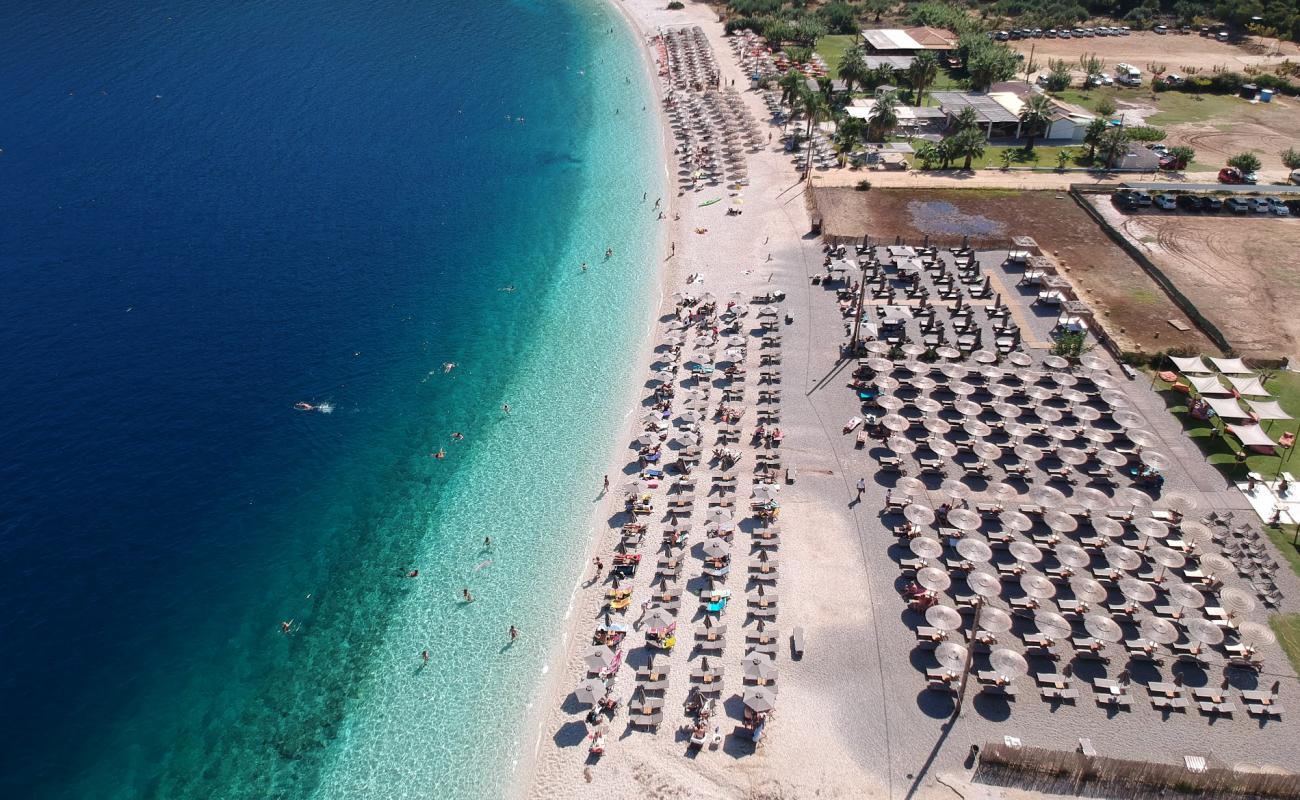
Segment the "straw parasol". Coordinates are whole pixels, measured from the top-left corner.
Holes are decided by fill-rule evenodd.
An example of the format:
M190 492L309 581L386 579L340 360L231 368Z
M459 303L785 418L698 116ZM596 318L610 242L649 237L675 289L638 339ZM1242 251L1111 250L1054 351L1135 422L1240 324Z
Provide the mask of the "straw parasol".
M1186 562L1185 556L1181 553L1171 548L1164 546L1159 546L1152 549L1150 555L1151 559L1164 568L1169 569L1176 569L1182 567Z
M1055 532L1062 533L1068 533L1078 529L1078 521L1073 515L1057 510L1050 510L1044 516L1044 521L1048 528Z
M1169 527L1162 522L1153 518L1145 517L1137 519L1134 523L1134 526L1139 535L1152 539L1160 539L1169 536Z
M1014 677L1027 674L1029 666L1024 656L1019 652L1005 648L993 649L990 655L990 663L994 670L1004 677Z
M1213 535L1210 529L1205 525L1197 521L1185 521L1180 523L1179 527L1181 535L1185 543L1199 546L1203 546L1212 540Z
M1053 382L1062 387L1070 387L1078 384L1078 379L1074 374L1063 372L1055 372L1050 376Z
M1038 630L1046 636L1053 638L1064 638L1072 635L1073 629L1069 621L1059 613L1040 609L1034 612L1033 620Z
M952 426L949 422L937 417L926 417L923 422L923 427L932 434L943 435L951 431Z
M950 390L956 395L964 397L974 394L977 390L975 386L967 382L961 381L951 383Z
M975 455L981 459L989 461L997 461L1003 456L1003 452L1001 448L991 443L984 441L976 441L972 448Z
M910 495L919 495L924 493L929 490L926 485L918 479L913 477L908 476L899 478L895 484L895 488L900 491Z
M910 383L913 388L920 392L928 392L933 390L937 385L935 380L927 376L922 375L914 378Z
M1059 562L1066 567L1075 568L1087 567L1091 562L1091 557L1081 546L1066 542L1056 546L1054 553Z
M1271 645L1277 641L1274 631L1266 625L1251 620L1241 623L1238 633L1243 645L1250 649L1255 649L1261 646Z
M1141 453L1140 460L1147 466L1156 471L1164 471L1168 469L1171 463L1168 456L1157 451L1151 450L1145 450Z
M1061 491L1050 486L1037 486L1030 491L1029 496L1033 502L1048 508L1059 506L1065 502L1065 495Z
M998 358L997 354L987 350L981 349L973 352L970 357L974 362L981 364L992 364L997 362Z
M1022 443L1018 444L1014 447L1014 452L1022 461L1035 462L1041 460L1043 453L1040 449L1034 446Z
M1088 399L1088 395L1076 389L1070 387L1066 387L1061 390L1059 397L1068 403L1072 404L1085 403ZM1077 414L1078 408L1073 410Z
M886 442L889 448L894 452L901 455L905 455L913 453L918 449L917 443L903 436L892 436Z
M1089 614L1084 619L1084 626L1089 635L1099 640L1107 642L1116 642L1123 638L1123 632L1119 625L1110 616L1101 614Z
M1199 504L1196 498L1190 495L1179 492L1170 492L1163 495L1159 503L1171 511L1180 514L1190 514L1198 508Z
M863 349L874 355L885 355L892 351L893 347L890 343L879 340L874 340L868 342L863 345Z
M1015 390L1013 387L1000 383L989 386L988 392L996 398L1006 398L1015 394Z
M1121 538L1125 535L1126 530L1122 522L1105 516L1093 516L1091 520L1093 528L1100 536L1113 539Z
M1243 590L1236 587L1230 587L1223 590L1220 595L1220 602L1222 607L1233 615L1247 614L1255 610L1256 602L1254 598Z
M967 485L958 480L952 479L946 479L941 484L940 489L945 495L952 499L959 500L967 498L971 495L971 490Z
M1178 628L1169 620L1159 617L1149 616L1142 619L1139 627L1143 637L1152 642L1160 644L1170 644L1179 638Z
M973 511L966 509L951 509L946 516L948 523L959 530L967 532L978 530L982 524L982 520L979 514Z
M865 365L874 372L881 373L886 373L892 371L894 367L893 361L883 358L868 358Z
M927 536L918 536L909 541L909 547L913 553L923 558L929 559L933 559L941 557L943 552L943 546L937 539Z
M908 343L902 345L900 349L906 356L915 357L922 355L927 351L926 347L917 343Z
M1092 427L1086 427L1082 434L1083 438L1095 444L1104 444L1112 442L1114 438L1114 434L1109 431L1103 429Z
M589 678L580 682L575 690L574 694L579 702L589 705L594 705L605 695L607 688L606 684L603 680L596 678Z
M960 414L965 417L975 417L982 413L983 407L978 403L966 399L962 399L954 403L954 409Z
M1069 361L1063 357L1053 354L1049 354L1043 358L1043 365L1051 369L1060 370L1069 369Z
M1231 562L1223 556L1217 553L1209 553L1200 557L1200 565L1203 570L1212 575L1216 575L1219 573L1235 573L1235 567Z
M746 656L742 660L742 671L745 678L753 680L771 680L777 676L777 669L771 656L760 652L756 652Z
M1103 491L1089 487L1083 487L1074 490L1071 499L1076 503L1090 511L1096 511L1110 506L1110 499Z
M1070 441L1077 437L1076 432L1069 428L1058 425L1052 425L1047 428L1045 432L1048 437L1059 442L1065 442Z
M1197 587L1184 583L1172 583L1165 587L1171 601L1184 608L1201 608L1205 602L1204 596Z
M1204 644L1213 646L1221 643L1225 637L1223 629L1213 621L1201 618L1190 619L1186 624L1186 631L1189 639Z
M945 570L937 567L925 567L917 571L917 582L925 588L934 591L945 591L951 584L951 578Z
M938 357L943 359L950 360L960 359L961 355L961 352L953 347L947 346L941 346L934 351Z
M1079 601L1087 603L1097 603L1105 601L1108 596L1108 592L1104 585L1092 578L1077 576L1071 582L1071 588L1075 596Z
M953 607L941 605L933 605L925 611L925 619L931 626L940 630L949 631L957 630L962 627L963 621L959 612Z
M1034 521L1020 511L1004 511L1000 516L1001 523L1006 529L1019 532L1027 531L1034 527Z
M1013 420L1017 418L1021 415L1022 411L1020 407L1010 403L1004 402L995 402L992 406L993 411L999 416L1008 420Z
M1056 586L1046 576L1038 574L1024 574L1020 580L1020 584L1026 595L1038 599L1046 599L1056 595Z
M1152 502L1151 497L1140 490L1130 487L1125 487L1118 490L1115 495L1118 506L1129 506L1131 511L1141 508L1146 508L1150 506Z
M979 628L992 633L999 633L1009 631L1013 625L1013 621L1010 615L1001 609L985 605L981 610L979 616Z
M1111 450L1103 450L1098 453L1096 457L1098 461L1107 466L1118 468L1124 466L1127 462L1126 456L1118 452Z
M1126 395L1122 391L1112 388L1101 392L1101 398L1104 403L1115 409L1123 409L1129 407L1129 401Z
M1144 423L1144 419L1138 414L1132 411L1126 410L1122 410L1114 413L1113 420L1122 427L1128 429L1140 428Z
M966 433L977 439L988 436L992 433L992 429L984 422L974 419L968 419L964 421L962 426Z
M1156 598L1155 590L1150 583L1136 578L1127 577L1119 579L1118 586L1123 596L1140 603L1150 602Z
M1059 422L1064 416L1063 412L1058 409L1048 406L1038 406L1033 410L1037 417L1044 422L1051 423Z
M966 366L956 363L946 363L940 366L940 372L945 376L951 380L956 381L964 379L969 374L969 370Z
M910 426L910 421L906 418L898 414L892 413L884 415L880 420L880 424L887 429L896 433L906 431Z
M1033 365L1033 360L1028 354L1021 352L1014 352L1009 355L1008 360L1012 365L1023 367L1027 367Z
M1043 557L1041 550L1035 545L1031 543L1017 540L1010 543L1008 547L1010 553L1016 561L1032 564L1040 562Z
M1161 440L1155 434L1145 429L1135 429L1126 431L1126 436L1136 445L1140 447L1148 447L1156 445Z
M956 671L964 668L969 656L966 646L951 642L943 642L935 649L935 655L941 667L951 671Z
M930 449L937 455L944 458L951 458L957 455L958 449L956 445L945 440L931 440L928 443Z
M772 711L775 707L776 691L774 687L766 686L749 686L744 689L743 702L745 706L756 713L763 713Z
M1073 407L1072 411L1073 415L1081 421L1088 422L1096 421L1101 418L1101 412L1090 406L1084 406L1081 405ZM1101 431L1109 436L1109 432ZM1071 401L1074 402L1082 402L1080 401Z
M935 519L935 512L933 508L921 503L914 502L904 507L904 517L909 521L916 525L929 525L933 523Z
M1079 466L1085 464L1089 459L1089 455L1082 450L1076 448L1062 447L1057 450L1056 455L1059 460L1065 464L1073 466Z
M879 389L884 392L893 392L898 390L901 384L897 379L886 375L882 375L876 377L873 383Z
M959 555L972 562L979 563L986 563L992 559L992 548L985 542L977 538L964 537L958 541L956 548Z
M889 395L877 397L876 402L879 407L889 412L897 412L907 405L905 401L895 396Z
M995 383L1001 380L1005 377L1006 371L998 366L988 365L984 365L979 370L979 374L985 379L986 383Z
M1112 545L1105 548L1103 552L1105 559L1110 566L1125 571L1131 571L1141 566L1142 560L1138 553L1127 547L1120 545Z
M1099 356L1094 354L1085 354L1080 359L1080 363L1082 367L1088 370L1096 370L1098 371L1106 369L1106 361Z
M997 597L1001 592L1001 582L999 576L991 572L982 570L968 572L966 579L968 587L978 596L985 598Z
M1022 439L1034 432L1029 426L1022 423L1012 421L1004 423L1003 430L1008 436L1014 439Z
M992 482L986 487L985 492L999 502L1003 502L1011 500L1019 496L1019 492L1014 487L1007 483L1003 482Z
M913 405L922 413L926 415L934 415L940 412L943 407L942 403L927 397L917 399Z

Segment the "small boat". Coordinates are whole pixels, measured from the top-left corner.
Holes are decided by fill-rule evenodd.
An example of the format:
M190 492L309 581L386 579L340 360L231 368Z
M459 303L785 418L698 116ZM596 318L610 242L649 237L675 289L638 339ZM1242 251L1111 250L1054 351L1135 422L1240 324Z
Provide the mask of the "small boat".
M716 199L707 200L699 204L699 207L705 207L720 202L723 198L714 198Z
M317 408L313 405L305 402L301 402L295 403L294 408L301 411L313 411Z

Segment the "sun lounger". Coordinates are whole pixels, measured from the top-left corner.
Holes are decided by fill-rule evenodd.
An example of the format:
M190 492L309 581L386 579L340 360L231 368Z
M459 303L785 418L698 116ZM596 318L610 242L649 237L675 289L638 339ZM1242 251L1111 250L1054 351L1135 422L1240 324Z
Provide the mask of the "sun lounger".
M638 689L644 692L659 692L664 691L668 688L669 682L666 678L662 678L654 681L642 681L637 684Z
M636 727L652 728L656 728L662 723L663 717L662 711L656 711L650 714L634 714L630 715L630 724Z
M695 632L695 638L698 640L720 639L726 635L728 625L715 625L711 627L705 627L697 628Z

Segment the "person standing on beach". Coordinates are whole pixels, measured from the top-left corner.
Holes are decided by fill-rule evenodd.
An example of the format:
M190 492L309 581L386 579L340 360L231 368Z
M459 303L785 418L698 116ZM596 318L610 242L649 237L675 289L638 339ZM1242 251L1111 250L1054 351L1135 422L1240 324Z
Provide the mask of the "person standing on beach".
M857 501L861 501L863 494L865 491L866 485L865 478L859 478L856 485L857 491Z
M603 562L599 556L594 558L595 574L592 581L594 583L599 580L604 568Z
M602 492L608 492L609 488L609 478L606 473L603 480L603 488Z

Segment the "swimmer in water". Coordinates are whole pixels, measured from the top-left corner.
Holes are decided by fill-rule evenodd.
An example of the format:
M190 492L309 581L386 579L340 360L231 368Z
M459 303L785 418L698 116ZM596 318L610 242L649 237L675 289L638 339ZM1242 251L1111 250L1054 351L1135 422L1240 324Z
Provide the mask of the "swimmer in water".
M281 626L281 630L282 634L288 635L292 633L292 628L293 620L289 620L287 621L282 621Z
M605 252L605 258L608 259L612 257L613 253L613 252L612 248L608 248Z
M434 455L435 459L441 460L445 458L445 450L440 448Z
M455 362L445 362L442 366L443 374L446 374L453 370L457 365Z
M414 569L407 573L406 577L411 578L415 578L419 576L419 569Z
M510 407L508 403L504 403L502 408L504 413L510 413Z
M468 588L463 588L462 591L464 602L473 602L473 597Z
M510 293L516 292L516 287L512 284L500 288L499 291Z
M451 439L455 441L460 441L465 438L463 434L459 432L453 432L451 435Z
M491 548L492 544L492 540L490 536L486 536L484 540L484 548Z

